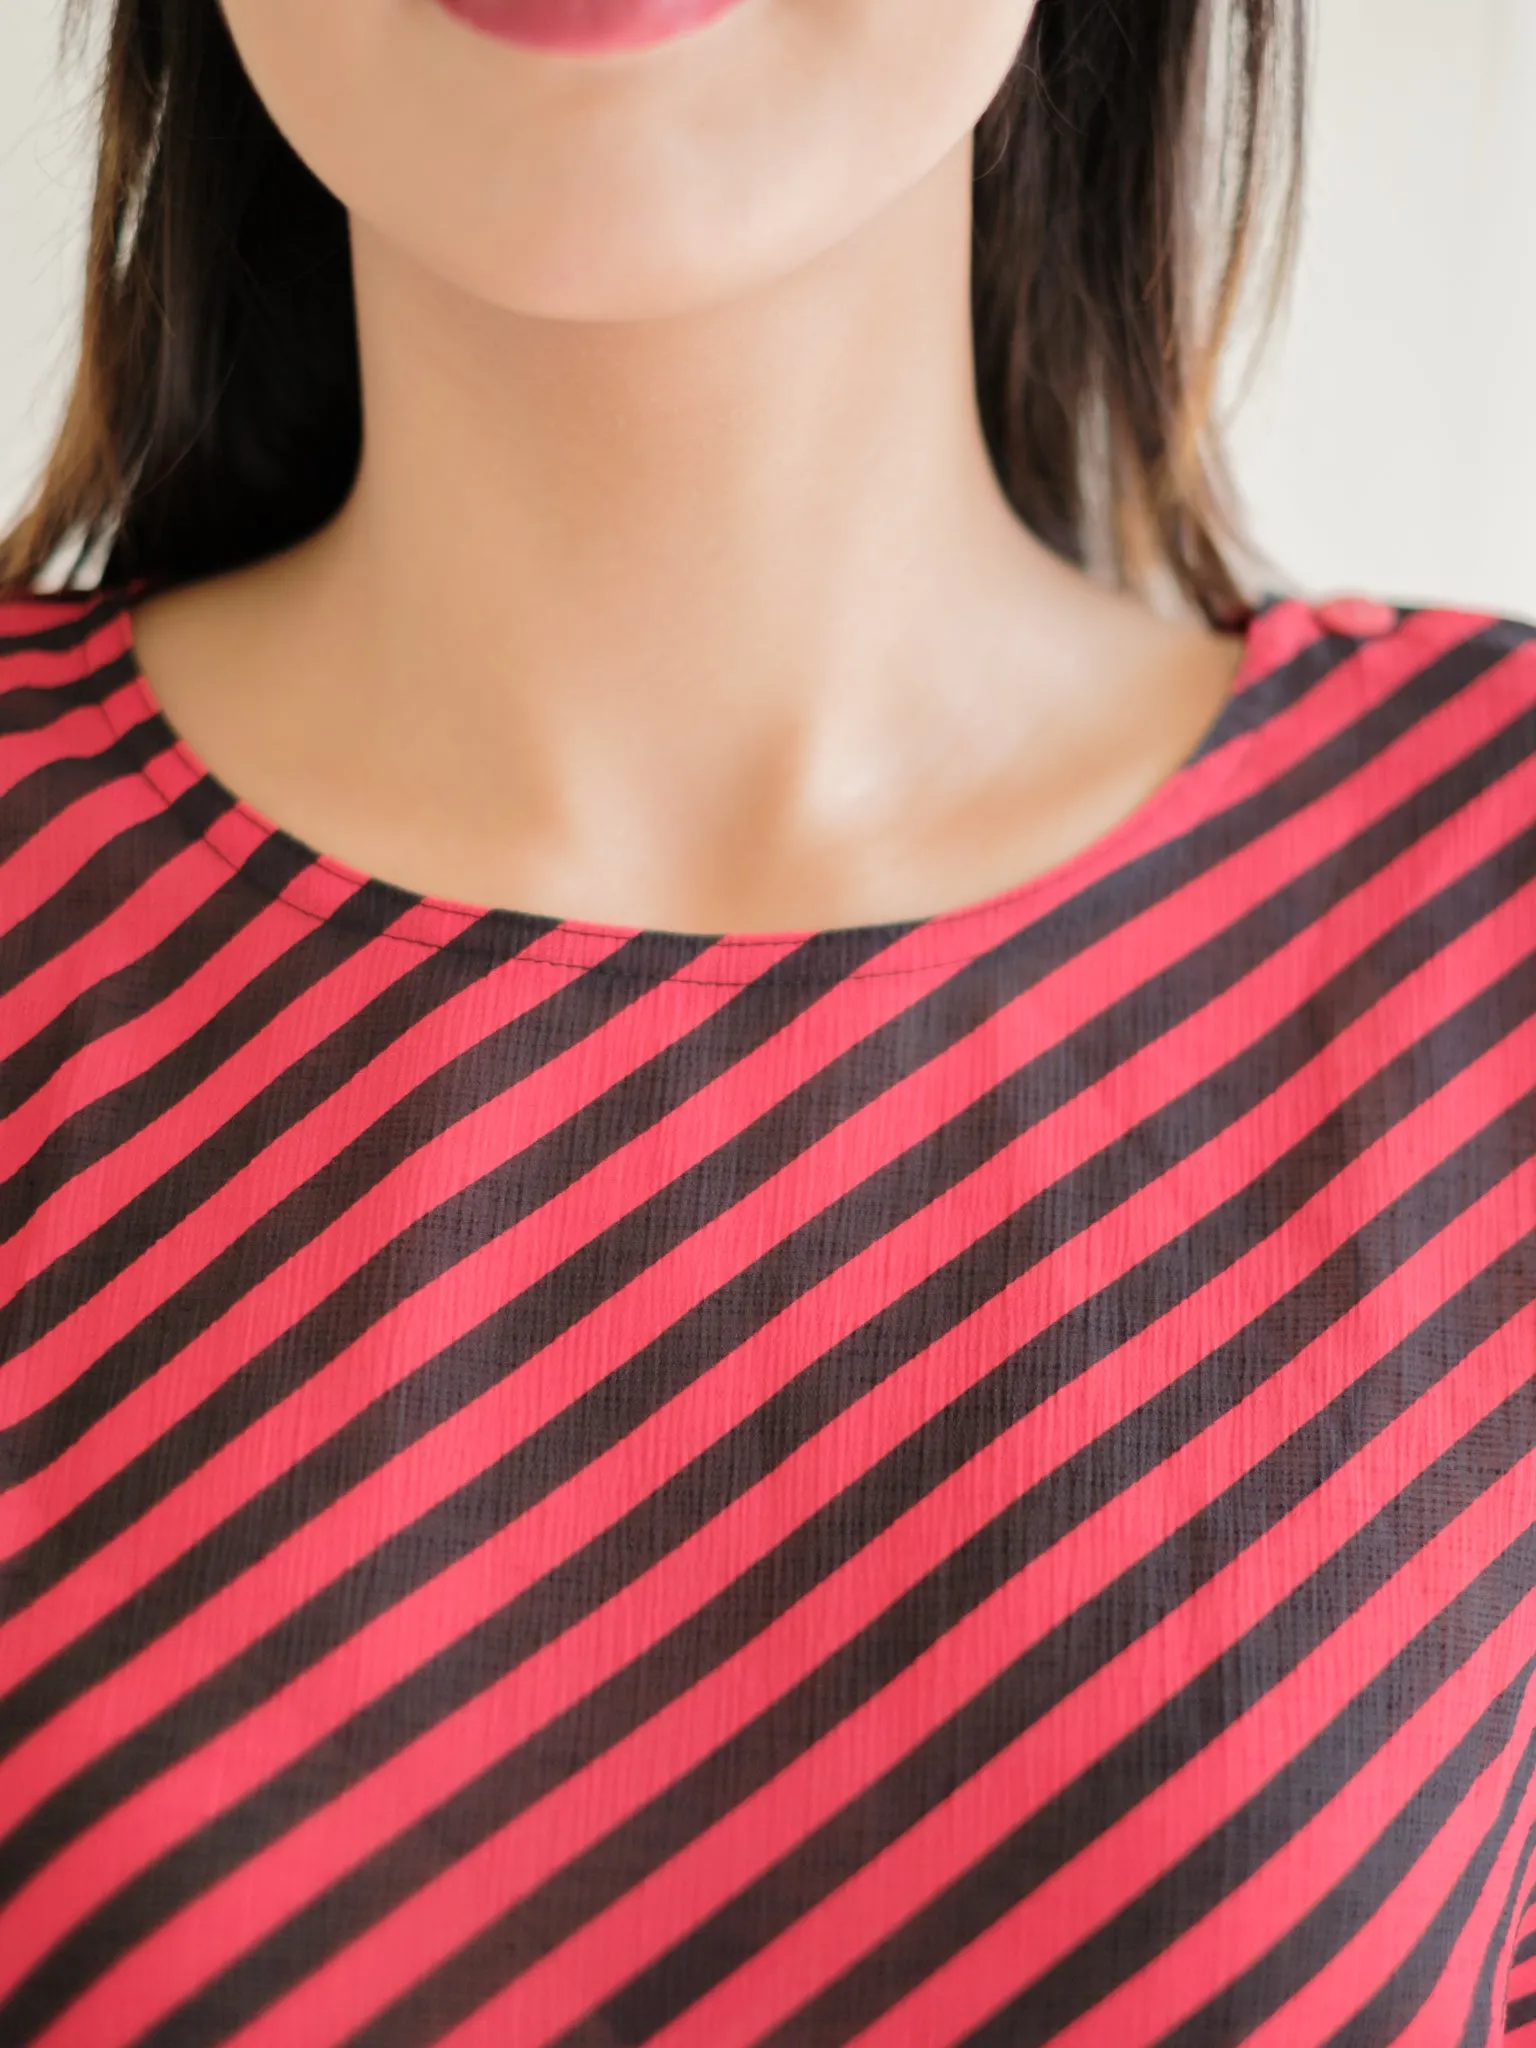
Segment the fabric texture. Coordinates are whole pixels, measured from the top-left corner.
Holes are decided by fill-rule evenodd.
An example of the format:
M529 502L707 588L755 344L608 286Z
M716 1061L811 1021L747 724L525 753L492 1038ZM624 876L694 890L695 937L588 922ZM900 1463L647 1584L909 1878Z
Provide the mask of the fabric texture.
M1051 872L963 912L880 928L712 939L477 910L417 897L319 857L238 801L175 739L136 664L127 591L0 605L0 2042L66 2048L565 2047L1066 2048L1536 2043L1536 1126L1536 627L1458 610L1403 607L1358 635L1290 595L1256 608L1237 685L1196 754L1121 826Z

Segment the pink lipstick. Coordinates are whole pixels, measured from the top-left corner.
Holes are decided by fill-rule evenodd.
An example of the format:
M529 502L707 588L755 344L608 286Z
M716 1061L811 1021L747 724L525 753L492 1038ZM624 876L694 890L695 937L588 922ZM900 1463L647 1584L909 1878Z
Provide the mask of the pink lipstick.
M650 47L701 28L742 0L439 0L446 10L476 29L503 40L541 50L574 54L599 54Z

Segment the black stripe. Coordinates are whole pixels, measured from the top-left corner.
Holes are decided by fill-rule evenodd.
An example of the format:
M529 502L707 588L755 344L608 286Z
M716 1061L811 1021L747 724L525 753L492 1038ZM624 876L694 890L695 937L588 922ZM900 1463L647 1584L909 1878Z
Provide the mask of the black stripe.
M116 735L103 723L104 744L93 751L64 753L34 766L0 795L0 848L9 856L78 803L115 784L136 778L151 761L165 751L168 742L157 722L147 719ZM156 803L163 807L167 799L156 791Z
M205 1024L143 1072L61 1119L29 1162L0 1187L0 1213L26 1219L51 1190L101 1161L186 1098L230 1057L230 1046L242 1047L371 941L361 923L343 933L331 926L313 926L238 992ZM148 1008L164 994L157 967L154 983L141 997L133 987L137 963L126 972L127 985L120 1000ZM211 901L214 905L239 900L251 878L247 868ZM267 904L250 891L249 915L258 915ZM378 906L373 937L388 924L384 906Z
M191 785L166 812L121 830L102 844L58 888L0 938L0 987L13 988L105 921L185 848L187 831L206 831L229 801L207 783ZM7 1110L20 1105L7 1091Z
M36 610L36 621L21 632L0 632L0 662L20 654L65 652L81 645L115 618L123 610L127 597L119 588L96 593L97 602L88 601L85 593L28 593L23 601ZM81 605L78 616L56 616L59 612L70 610ZM0 696L6 694L0 682Z
M52 727L80 709L101 709L106 699L132 675L131 666L115 661L72 682L43 686L0 689L0 743L11 737L21 737ZM115 753L133 734L142 732L142 722L123 733L116 733L103 714L100 727L101 747L84 756L63 752L20 777L5 793L6 805L14 811L13 794L42 769L61 766L73 760L116 761L119 775L125 771L127 757ZM0 843L7 843L10 831L8 820L0 835ZM53 814L45 805L40 814L40 822ZM154 752L163 751L163 745L157 743Z
M549 1431L514 1460L533 1463L546 1485L559 1482L744 1338L770 1314L988 1157L1002 1143L1119 1062L1126 1044L1142 1043L1242 975L1287 937L1398 850L1385 824L1345 876L1336 859L1295 885L1272 903L1226 934L1200 959L1184 962L1076 1035L839 1203L681 1321L625 1373L565 1419L565 1450L554 1454ZM909 1321L919 1343L1024 1269L1038 1241L1091 1220L1240 1115L1316 1052L1323 1017L1338 1031L1453 934L1530 878L1536 858L1536 833L1526 833L1426 905L1309 1000L1296 1016L1106 1155L966 1255L957 1302L940 1309L937 1286L926 1289ZM665 1227L653 1202L396 1391L282 1486L301 1518L535 1351L570 1322L572 1299L584 1303L687 1234L718 1179L743 1189L764 1174L721 1167L718 1154L668 1192ZM394 1250L341 1290L352 1311L338 1316L338 1298L282 1339L144 1460L18 1559L16 1577L29 1599L77 1561L80 1538L99 1542L145 1508L145 1478L163 1490L249 1422L252 1391L267 1405L364 1327L399 1258ZM519 1156L512 1170L527 1205L546 1198L597 1150L576 1120L574 1147L559 1134ZM763 1144L765 1118L747 1137L770 1170L806 1130L820 1130L834 1105L824 1100L806 1113L793 1097L777 1115L788 1125L785 1141ZM253 1546L220 1532L219 1545L231 1575L298 1525L275 1511L271 1493ZM8 1447L17 1471L58 1452L52 1412ZM642 1073L636 1101L592 1108L607 1128L629 1129L664 1092ZM425 1224L461 1252L474 1242L474 1204L465 1203ZM500 1518L527 1504L527 1481L500 1467L491 1480ZM829 1419L801 1381L794 1398L809 1422ZM909 1355L887 1322L879 1331L882 1357ZM537 1167L539 1153L559 1162L552 1183ZM698 1048L686 1043L678 1058L689 1073ZM190 1578L206 1592L204 1570L189 1562ZM514 1213L507 1203L491 1211L500 1224ZM626 1232L637 1251L620 1256ZM227 1420L210 1430L210 1408Z
M397 893L386 885L362 886L348 903L348 920L311 924L310 929L199 1030L143 1074L59 1123L37 1157L61 1159L68 1171L52 1173L50 1188L98 1162L183 1099L285 1011L298 1009L319 983L344 968L374 940L387 936L398 914ZM146 1223L138 1251L213 1193L275 1138L335 1093L399 1037L495 968L499 957L474 945L470 930L437 953L425 948L414 953L415 964L276 1077L180 1164L184 1173L200 1166L203 1179L184 1202L166 1209L159 1224ZM302 852L295 842L267 841L231 879L234 890L249 890L253 916L271 903L265 885ZM124 970L128 988L142 967L154 979L138 1000L147 1008L171 991L154 955ZM36 1170L31 1167L0 1190L6 1214L30 1215L17 1188ZM32 1282L40 1297L59 1284L61 1261L56 1261ZM111 1351L95 1364L99 1371L114 1359ZM260 863L270 850L276 867Z
M1419 831L1426 828L1423 825L1423 821L1419 820ZM1444 1073L1441 1074L1439 1079L1444 1079ZM569 1276L567 1276L567 1280L569 1280ZM1504 763L1507 764L1507 762ZM1435 1084L1438 1085L1438 1083Z
M237 1969L245 1996L224 1982L212 1996L225 2013L316 1965L315 1938L349 1939L437 1868L494 1829L688 1687L769 1622L907 1505L978 1448L981 1431L961 1427L944 1454L914 1439L679 1631L384 1852ZM1201 1390L1175 1389L1114 1438L1102 1440L1025 1497L656 1808L669 1832L700 1829L831 1726L1031 1558L1061 1539L1083 1516L1171 1453L1187 1435L1190 1399L1215 1410L1247 1392L1265 1347L1250 1330L1201 1367ZM85 1954L112 1953L403 1745L569 1624L635 1574L680 1533L655 1511L658 1497L562 1570L440 1656L292 1768L124 1890L66 1967L76 1980ZM1100 1633L1108 1657L1149 1623L1167 1580L1207 1576L1325 1476L1342 1436L1337 1412L1314 1423L1291 1468L1272 1458L1203 1519L1190 1544L1199 1571L1182 1555L1170 1574L1171 1543L1122 1581L1114 1640ZM1438 1318L1458 1338L1506 1315L1518 1265L1506 1261ZM851 1824L852 1867L914 1818L909 1802L935 1795L931 1758L880 1825L868 1799ZM1391 1419L1403 1403L1402 1361L1388 1359L1353 1396L1362 1440ZM1303 1313L1282 1303L1266 1319L1283 1335L1286 1356L1316 1333L1311 1325L1348 1307L1341 1288L1306 1291ZM999 1743L996 1703L971 1716L976 1769ZM1411 1367L1434 1378L1454 1364L1454 1340L1420 1346ZM170 1714L139 1742L164 1763ZM1402 1217L1386 1216L1378 1229L1407 1256ZM231 1692L248 1704L258 1687L231 1668ZM825 1830L816 1867L843 1867ZM1034 1399L1048 1392L1037 1370L1017 1375ZM1046 1647L1044 1668L1062 1678L1061 1649ZM350 1588L354 1627L366 1589ZM696 1476L687 1490L721 1504ZM591 1871L572 1887L590 1900ZM1448 1515L1456 1504L1443 1489L1436 1497ZM1446 1219L1419 1224L1427 1238Z
M1511 1682L1363 1853L1341 1882L1283 1934L1267 1952L1159 2043L1159 2048L1222 2048L1245 2037L1318 1976L1391 1896L1419 1856L1447 1822L1479 1773L1508 1747L1519 1711L1529 1693L1530 1668ZM1528 1747L1512 1776L1505 1812L1528 1783L1533 1751ZM1502 1942L1502 1937L1488 1952L1490 1965ZM1409 1961L1410 1977L1419 1967Z
M1327 992L1224 1073L1219 1073L1134 1136L1134 1155L1121 1165L1125 1145L1093 1162L960 1257L943 1273L827 1356L815 1374L802 1376L790 1398L805 1435L872 1382L864 1358L880 1360L877 1376L894 1368L967 1309L1027 1268L1039 1248L1104 1213L1207 1134L1242 1112L1317 1049L1316 1034L1327 1008ZM458 1495L418 1532L408 1532L375 1556L368 1581L380 1606L404 1594L428 1566L440 1569L457 1548L469 1548L564 1478L725 1351L740 1332L713 1329L707 1302L634 1361L626 1380L643 1393L632 1413L604 1390ZM231 1572L277 1540L317 1507L311 1487L324 1478L326 1498L355 1476L372 1440L372 1464L438 1418L430 1404L421 1401L413 1429L410 1382L389 1404L382 1435L373 1410L307 1465L298 1467L241 1516L257 1540L240 1541L238 1525L222 1528L218 1547ZM53 1685L40 1673L9 1703L21 1726L31 1725L139 1647L143 1615L164 1627L212 1589L210 1561L193 1552L136 1601L130 1611L109 1619L52 1667ZM1398 973L1410 971L1454 917L1487 908L1494 877L1500 896L1523 879L1532 852L1529 837L1466 878L1340 975L1331 994L1341 1028ZM1410 1089L1438 1087L1454 1065L1500 1037L1531 1000L1529 964L1477 1000L1473 1038L1465 1038L1467 1019L1450 1021L1397 1064L1411 1074ZM793 1446L772 1406L722 1449L710 1486L724 1484L729 1472L738 1490ZM485 1372L485 1346L478 1341L454 1347L444 1379L463 1392L479 1391L474 1381ZM1291 1174L1289 1203L1300 1202L1341 1163L1328 1148L1326 1134L1313 1168L1298 1177L1283 1162L1276 1172ZM1382 1112L1365 1112L1367 1097L1346 1111L1361 1146L1372 1141ZM1180 1243L1161 1256L1181 1287L1191 1284L1188 1248ZM28 1598L37 1584L30 1568L43 1554L36 1548L16 1566L15 1582ZM918 1195L934 1178L950 1179L940 1154L915 1175ZM1231 1254L1221 1250L1222 1215L1201 1226L1218 1264ZM510 1311L489 1347L492 1359L516 1339ZM305 1636L315 1656L330 1645L330 1632L315 1628L312 1616ZM783 1255L788 1267L806 1263L806 1234ZM1137 1311L1140 1320L1162 1312L1164 1288ZM890 1219L890 1203L875 1203L873 1235ZM689 1482L699 1500L715 1497L696 1471ZM45 1684L49 1697L22 1713L23 1699ZM1261 1225L1244 1217L1237 1241L1248 1243ZM402 1584L389 1568L397 1556L412 1560ZM849 1228L839 1224L833 1242L842 1250ZM1128 1327L1124 1306L1115 1311L1115 1326ZM53 1693L72 1666L67 1693ZM290 1504L274 1524L274 1509L286 1497ZM456 1547L447 1532L456 1523L461 1531ZM751 1295L748 1275L735 1291ZM815 1264L833 1265L824 1250ZM1405 1113L1419 1095L1398 1104ZM1273 1198L1260 1197L1267 1216Z
M1173 843L1124 867L956 978L963 985L975 980L979 1001L995 1003L1026 988L1085 945L1125 922L1348 776L1374 753L1475 680L1499 657L1496 649L1473 641L1409 680L1391 699L1267 789ZM33 1284L58 1296L55 1314L68 1313L90 1290L106 1283L136 1257L146 1239L146 1217L160 1230L196 1205L208 1192L195 1159L171 1172ZM1481 748L1469 793L1510 766L1514 753L1536 742L1536 722L1529 733L1510 733L1507 755ZM157 1347L152 1329L140 1328L133 1339L136 1358L173 1355L187 1337L179 1327L167 1348ZM212 1283L199 1286L199 1299L212 1317L228 1308L239 1293L218 1292ZM228 1174L244 1163L239 1117L231 1121ZM1005 991L998 986L1005 961L1019 971ZM875 1047L867 1040L860 1065L875 1066ZM288 1257L299 1245L284 1237L281 1254ZM270 1218L263 1221L263 1241L274 1235ZM857 938L857 934L832 934L835 939Z
M261 842L241 869L177 925L144 956L93 982L0 1067L0 1099L22 1101L32 1097L74 1053L144 1014L167 995L180 988L256 919L272 896L280 893L310 862L302 849L279 838ZM78 1170L81 1163L74 1139L78 1124L89 1117L88 1108L63 1119L8 1184L0 1184L0 1215L22 1221L21 1182L30 1195L25 1214ZM193 1083L182 1067L182 1045L164 1058L174 1073L174 1089L168 1092L162 1079L156 1097L159 1114ZM112 1128L110 1144L122 1144L133 1128L120 1117L122 1087L106 1096ZM228 1057L228 1038L223 1039L222 1057Z
M1519 1925L1520 1898L1536 1853L1536 1833L1528 1834L1518 1860L1517 1872L1487 1943L1474 1992L1465 2040L1469 2042L1504 2040L1502 2029L1505 1980L1499 1968L1512 1927ZM1472 1872L1481 1869L1484 1891L1491 1880L1494 1855L1508 1839L1521 1807L1527 1801L1536 1767L1536 1734L1532 1735L1523 1754L1520 1769L1502 1801L1500 1811L1474 1862L1463 1877L1460 1890L1467 1907L1462 1926L1478 1900L1470 1890ZM1528 1697L1533 1674L1529 1669L1525 1675L1525 1689Z
M1297 1664L1365 1588L1383 1582L1443 1520L1446 1494L1466 1493L1473 1476L1464 1465L1443 1468L1410 1488L1322 1568L1308 1587L1258 1620L1237 1646L1145 1721L1127 1740L1073 1783L777 2035L776 2048L849 2038L1138 1803L1232 1721L1235 1700L1250 1701ZM654 1867L652 1838L638 1855L624 1839L638 1831L633 1823L560 1872L352 2039L353 2048L414 2048L481 2004ZM1512 1606L1528 1592L1536 1557L1536 1531L1512 1554L1426 1629L1417 1646L1353 1702L1297 1787L1253 1840L1267 1854L1308 1793L1323 1801L1326 1773L1347 1776L1378 1736L1442 1683L1448 1669L1475 1650L1491 1606ZM1095 1639L1096 1603L1090 1603L987 1695L989 1747L996 1745L1005 1706L1022 1731L1100 1662ZM967 1774L972 1756L954 1747L967 1721L981 1718L974 1706L927 1738L913 1760L890 1776L911 1786L905 1826ZM1061 1973L1061 2003L1043 2023L993 2037L1015 2048L1044 2039L1071 2014L1060 2007L1091 2004L1109 1983L1078 1951L1075 1968ZM682 1999L632 2011L621 1995L599 2015L623 2038L639 2039ZM712 1782L701 1800L665 1795L674 1819L667 1850L673 1854L697 1831L688 1810L711 1804ZM1504 1424L1467 1447L1499 1464L1519 1456ZM1138 1633L1158 1614L1143 1585L1118 1589ZM1215 1902L1203 1890L1185 1907L1192 1922ZM733 1807L753 1786L739 1775L724 1804ZM692 1778L724 1776L714 1757ZM874 1854L884 1834L877 1829L864 1854ZM746 1959L732 1952L727 1969Z
M1372 1746L1376 1729L1397 1725L1475 1650L1478 1636L1490 1625L1476 1606L1480 1593L1502 1610L1528 1591L1535 1534L1529 1535L1429 1624L1408 1650L1357 1697L1323 1736L1260 1792L1239 1817L1202 1844L1180 1873L1195 1865L1187 1894L1173 1874L970 2037L969 2048L1041 2048L1066 2022L1151 1959L1155 1944L1167 1944L1211 1909L1214 1884L1230 1890L1263 1861L1287 1829L1298 1827L1344 1787ZM1428 1832L1489 1757L1505 1747L1534 1666L1528 1664L1516 1682L1491 1704L1473 1732L1415 1798L1420 1824L1416 1837L1405 1829L1396 1870L1372 1855L1351 1877L1376 1880L1361 1915L1386 1904L1402 1879L1404 1841L1423 1845ZM1331 2048L1372 2048L1395 2039L1432 1990L1473 1900L1464 1882L1398 1971L1366 2009L1330 2037ZM1510 1773L1523 1790L1532 1765L1529 1747ZM1214 2030L1191 2037L1213 2047L1232 2036ZM1473 1867L1491 1860L1485 1843Z
M638 1982L608 2014L621 2028L661 2025L906 1831L946 1793L1122 1652L1177 1601L1189 1597L1276 1524L1446 1373L1499 1313L1514 1261L1502 1275L1485 1275L1271 1454L1146 1556L1131 1563L1115 1583L924 1742L923 1747L836 1816L677 1949L659 1970ZM1251 1391L1254 1344L1251 1332L1199 1367L1195 1385L1181 1383L1043 1484L956 1558L927 1590L924 1609L943 1631L945 1598L965 1609L1014 1569L1045 1554L1082 1516L1141 1477L1190 1439L1189 1413L1213 1416ZM1395 1525L1406 1548L1417 1547L1467 1502L1467 1474L1457 1492L1445 1477L1458 1458L1476 1467L1475 1492L1496 1475L1475 1458L1480 1447L1521 1422L1525 1436L1508 1444L1507 1463L1528 1444L1535 1401L1516 1396L1499 1418L1440 1462L1440 1477L1422 1481L1418 1511L1431 1517L1412 1541ZM1342 1564L1329 1563L1297 1600L1331 1629L1357 1608L1406 1555L1359 1545ZM1254 1633L1231 1652L1226 1675L1229 1720L1290 1669L1290 1657L1270 1657ZM887 1679L935 1636L895 1615L879 1625L881 1652L862 1644L854 1669L876 1662ZM1193 1880L1185 1873L1175 1887L1196 1918ZM1088 1845L1085 1837L1058 1841L1061 1863ZM1279 1840L1278 1822L1265 1837L1267 1854ZM870 1967L871 1982L887 1968L884 1960Z
M488 1206L483 1187L470 1190L404 1234L157 1446L152 1468L124 1475L46 1538L25 1565L29 1589L48 1584L81 1556L72 1527L103 1541L150 1505L145 1478L162 1494L358 1335L389 1306L449 1263L552 1196L611 1147L614 1132L634 1132L751 1047L728 1042L736 1021L729 1011L507 1165L508 1193ZM398 1446L400 1426L416 1435L491 1384L477 1355L491 1345L499 1374L549 1341L572 1320L571 1300L590 1305L692 1232L703 1211L722 1208L777 1171L805 1142L953 1043L973 1023L976 1002L1006 999L976 992L969 972L842 1057L666 1192L515 1302L501 1324L458 1346L451 1373L438 1360L389 1398L413 1417L385 1432ZM1162 1030L1227 985L1394 855L1425 826L1422 803L1386 821L1209 946L1103 1016L1091 1040L1085 1032L1009 1085L1029 1104L1016 1118L1020 1129L1120 1060L1125 1045ZM746 1277L752 1321L719 1333L726 1346L996 1149L996 1100L947 1133L829 1213L831 1252L815 1249L804 1230ZM7 1451L17 1474L37 1468L100 1416L93 1388L102 1381L118 1396L228 1304L207 1270L195 1284L197 1320L156 1348L141 1325ZM1436 794L1446 816L1495 769L1512 765L1509 745L1496 758L1463 763ZM327 1173L338 1211L357 1190L356 1167L345 1153ZM334 1213L309 1184L300 1218L316 1228ZM868 1204L876 1192L889 1204L877 1214ZM271 1256L296 1248L283 1237ZM693 1330L689 1354L703 1362ZM370 1159L387 1149L368 1140ZM348 1462L347 1483L362 1475Z
M617 976L601 985L606 1005L589 990L572 1000L584 977L557 990L533 1011L438 1069L332 1161L263 1215L251 1231L202 1269L172 1300L184 1307L180 1321L159 1309L98 1359L69 1392L75 1420L59 1446L95 1423L106 1408L159 1367L413 1151L509 1084L588 1035L635 998L636 987ZM77 1246L36 1275L16 1299L27 1306L30 1343L132 1264L152 1242L215 1195L233 1176L410 1030L498 963L464 935L440 950L422 951L419 962L274 1078L186 1157ZM393 891L369 885L349 905L356 930L382 937L398 912ZM341 966L360 949L348 932L325 925L316 936L333 944L330 967ZM13 1337L9 1355L24 1346Z
M787 961L747 989L554 1132L403 1231L252 1362L206 1406L158 1441L152 1466L132 1468L43 1539L53 1558L39 1571L40 1551L29 1552L22 1568L30 1597L86 1553L71 1548L71 1532L89 1531L89 1548L105 1541L202 1464L218 1446L218 1416L239 1413L224 1441L301 1385L395 1305L591 1169L597 1160L698 1091L813 1002L820 990L798 981ZM165 1306L124 1335L48 1407L0 1438L0 1451L17 1477L43 1468L252 1287L343 1214L401 1160L598 1030L649 991L649 982L619 974L578 977L435 1070L191 1279ZM203 1168L205 1186L182 1189L189 1209L218 1191L235 1161L257 1152L280 1130L350 1077L403 1029L463 990L461 964L436 952L256 1097L191 1156ZM56 1300L54 1319L72 1306L57 1269L42 1277ZM485 954L476 972L497 963Z
M1535 1737L1527 1745L1508 1786L1495 1822L1431 1925L1390 1981L1334 2036L1339 2048L1368 2048L1376 2041L1394 2038L1427 2001L1490 1878L1491 1868L1519 1812L1536 1766ZM1489 1992L1499 1930L1495 1930L1495 1942L1490 1944L1458 2048L1471 2048L1490 2039L1492 2016ZM1502 1723L1523 1694L1528 1695L1536 1667L1528 1664L1498 1705L1481 1754L1469 1747L1462 1790L1496 1749Z

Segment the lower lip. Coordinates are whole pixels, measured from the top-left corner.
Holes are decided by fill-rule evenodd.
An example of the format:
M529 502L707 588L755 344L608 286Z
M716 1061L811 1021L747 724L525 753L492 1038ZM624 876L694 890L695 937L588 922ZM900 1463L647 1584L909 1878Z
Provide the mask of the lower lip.
M742 0L439 0L448 12L487 35L529 48L572 54L600 54L655 46L693 32L740 4Z

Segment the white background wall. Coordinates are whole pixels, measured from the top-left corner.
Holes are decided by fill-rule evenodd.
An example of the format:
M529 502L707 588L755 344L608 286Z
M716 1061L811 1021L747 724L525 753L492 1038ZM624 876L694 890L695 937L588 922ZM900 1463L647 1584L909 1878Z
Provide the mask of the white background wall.
M1360 589L1410 602L1452 601L1536 617L1536 0L1314 0L1311 162L1300 270L1284 322L1233 423L1236 468L1258 540L1276 560L1279 581L1315 593ZM54 421L70 353L85 201L91 114L89 77L56 69L60 0L0 0L0 518L19 506Z
M1236 466L1259 538L1302 589L1362 589L1411 601L1455 601L1536 616L1536 0L1314 0L1311 159L1300 267L1288 314L1234 427Z

